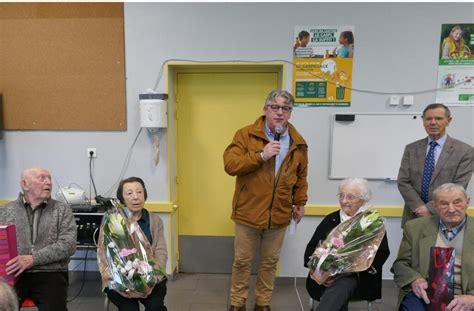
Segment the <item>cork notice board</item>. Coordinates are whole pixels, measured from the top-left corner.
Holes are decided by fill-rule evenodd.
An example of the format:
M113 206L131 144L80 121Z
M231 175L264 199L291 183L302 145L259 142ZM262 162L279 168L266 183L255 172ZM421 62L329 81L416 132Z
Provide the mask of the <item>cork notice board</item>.
M3 95L4 128L12 130L18 129L91 130L126 130L125 72L124 53L124 30L123 3L0 3L0 91Z

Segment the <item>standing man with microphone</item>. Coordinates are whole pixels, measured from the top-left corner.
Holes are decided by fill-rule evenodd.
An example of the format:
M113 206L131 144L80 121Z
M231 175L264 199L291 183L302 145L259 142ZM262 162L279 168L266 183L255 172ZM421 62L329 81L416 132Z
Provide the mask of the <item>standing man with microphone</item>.
M268 96L263 107L263 115L252 124L237 131L232 142L224 152L225 171L232 176L237 176L231 216L235 223L234 258L232 273L230 301L230 311L245 311L245 304L247 299L252 260L256 253L257 244L260 244L257 280L255 291L255 311L271 311L270 304L277 265L287 226L293 217L297 223L302 219L307 198L307 145L304 139L288 121L293 108L294 98L289 92L282 90L273 90Z

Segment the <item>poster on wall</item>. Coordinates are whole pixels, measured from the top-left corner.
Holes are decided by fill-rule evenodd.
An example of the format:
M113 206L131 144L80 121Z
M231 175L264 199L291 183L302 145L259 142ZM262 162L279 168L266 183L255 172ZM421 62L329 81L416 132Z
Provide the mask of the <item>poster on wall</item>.
M293 92L295 99L295 106L305 107L320 106L332 106L349 107L351 103L352 67L354 52L354 26L296 26L293 41Z
M474 24L443 24L441 28L441 34L438 71L436 102L452 106L474 106Z

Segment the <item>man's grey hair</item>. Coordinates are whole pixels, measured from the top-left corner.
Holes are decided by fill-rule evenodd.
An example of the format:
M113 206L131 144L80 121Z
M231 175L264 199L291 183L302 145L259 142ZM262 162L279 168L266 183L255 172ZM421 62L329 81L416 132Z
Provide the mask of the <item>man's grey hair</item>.
M458 190L462 192L467 200L468 196L467 193L465 189L462 185L451 183L446 183L439 186L434 190L433 195L434 200L436 201L437 197L437 195L441 192L449 192L454 190Z
M1 280L0 281L0 311L14 311L18 310L18 301L17 296L13 289L8 284Z
M339 192L341 192L342 188L348 185L352 185L353 184L357 186L359 190L361 199L362 199L366 202L370 201L370 200L372 196L371 190L370 190L368 181L366 179L362 178L354 177L350 177L352 178L347 178L341 181L340 185L339 186Z
M285 98L288 103L292 106L293 106L294 102L294 98L292 94L285 90L284 90L274 89L276 90L272 90L267 97L266 102L265 100L265 105L270 105L274 103L275 103L276 98L281 97Z

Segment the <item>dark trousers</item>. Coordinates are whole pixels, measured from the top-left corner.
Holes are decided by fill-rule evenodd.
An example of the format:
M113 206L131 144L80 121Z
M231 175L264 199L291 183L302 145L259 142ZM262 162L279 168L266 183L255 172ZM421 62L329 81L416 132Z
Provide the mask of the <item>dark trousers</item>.
M29 273L22 273L15 285L15 288L20 304L27 298L31 298L37 306L39 311L67 311L68 277L68 272L37 272L35 273L31 272Z
M320 301L316 309L318 311L333 311L337 310L342 311L348 311L348 301L353 295L357 287L357 280L356 276L352 274L347 276L342 276L338 278L330 285L325 289L320 299Z
M425 311L426 307L424 300L416 296L413 292L408 292L410 293L406 294L402 301L400 305L399 311Z
M164 299L167 291L166 284L166 280L156 285L148 297L144 298L126 298L124 297L114 290L110 290L106 287L105 291L108 297L112 302L117 307L119 311L139 311L139 301L145 306L145 311L167 311L167 309L164 305Z

